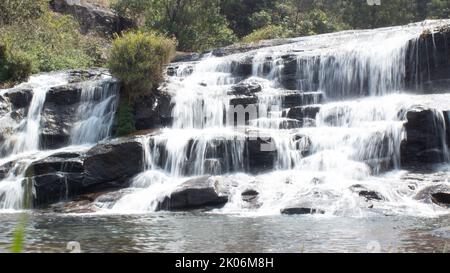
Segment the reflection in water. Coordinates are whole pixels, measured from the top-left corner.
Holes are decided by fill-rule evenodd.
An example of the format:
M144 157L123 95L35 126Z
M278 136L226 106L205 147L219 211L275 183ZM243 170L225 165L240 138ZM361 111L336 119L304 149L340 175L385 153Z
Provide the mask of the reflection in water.
M31 214L26 232L26 251L41 252L68 252L66 246L69 241L80 242L82 252L368 252L372 251L391 252L447 252L450 244L450 217L446 216L430 219L400 217L358 218L311 216L290 217L286 216L260 217L235 217L211 214L181 214L161 214L117 216L113 215L105 216L58 216L51 214ZM0 229L0 248L7 249L20 216L16 214L0 215L2 222Z

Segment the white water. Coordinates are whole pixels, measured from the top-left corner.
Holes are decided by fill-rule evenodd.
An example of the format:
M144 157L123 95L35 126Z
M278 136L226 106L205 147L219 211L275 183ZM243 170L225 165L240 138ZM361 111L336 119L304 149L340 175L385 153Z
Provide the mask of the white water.
M29 164L59 152L82 151L87 149L92 145L110 135L116 109L118 92L117 87L112 81L111 77L105 75L101 80L86 83L82 88L81 101L75 115L75 121L71 133L71 145L57 150L42 150L40 144L41 118L47 93L52 87L68 84L68 73L51 73L32 76L29 81L16 87L31 89L33 96L26 116L18 122L11 118L12 113L8 113L0 117L2 131L6 129L13 131L5 136L5 140L0 145L0 150L6 152L0 160L0 166L7 164L13 164L4 179L0 181L0 210L5 211L23 209L26 183L25 173ZM1 96L9 90L0 90Z
M211 159L209 145L216 143L218 139L230 140L235 144L228 147L226 158L231 162L220 179L233 185L230 189L230 200L226 206L214 213L254 215L279 214L281 209L304 202L311 207L325 210L327 215L366 216L375 213L432 216L449 212L443 208L413 200L418 190L430 184L429 180L418 182L413 191L401 178L408 172L400 170L400 144L403 139L404 111L418 104L427 105L434 108L450 109L450 95L420 96L401 94L404 84L406 56L408 41L417 39L425 28L436 26L434 21L410 26L362 31L353 31L302 38L293 44L263 49L247 53L218 58L209 56L194 64L181 64L176 76L169 78L167 90L174 95L173 127L147 140L147 169L134 180L131 193L127 193L107 211L116 213L147 212L156 210L157 203L190 177L216 173L209 168ZM293 129L280 130L280 124L288 120L282 117L283 95L288 92L282 88L283 55L294 55L297 60L296 85L297 92L310 92L314 95L325 94L326 101L315 119L316 126ZM243 79L232 75L233 62L252 58L252 76L249 80L262 84L262 92L257 93L259 114L248 126L235 127L224 121L230 110L228 93L233 85ZM278 153L274 162L274 171L254 176L244 173L244 134L257 131L260 136L270 136ZM383 195L384 200L367 202L351 189L355 184ZM258 190L259 194L256 204L250 204L242 200L241 192L250 189ZM297 146L306 148L310 143L312 156L305 156ZM364 96L370 97L338 102L334 101ZM162 145L166 146L166 154L157 148ZM311 143L306 138L296 139L297 135L309 137ZM188 73L187 66L193 66L193 71ZM395 170L383 174L385 168ZM316 98L308 104L319 103ZM212 158L221 156L215 153Z

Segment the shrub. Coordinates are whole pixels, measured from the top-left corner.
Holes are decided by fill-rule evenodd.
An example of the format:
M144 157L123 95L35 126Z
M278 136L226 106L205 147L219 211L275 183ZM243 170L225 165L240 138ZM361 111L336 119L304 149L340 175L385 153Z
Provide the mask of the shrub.
M134 122L133 109L130 105L130 103L126 100L120 102L116 116L117 127L116 130L116 136L119 137L125 136L129 135L135 131L136 131Z
M284 38L289 36L288 32L281 26L270 25L263 28L259 29L248 35L243 38L243 42L247 43L256 42L263 40L273 39L280 38Z
M27 58L25 54L18 52L13 53L8 49L6 45L0 45L0 83L13 83L23 81L27 79L31 73L32 68L31 61Z
M140 32L134 33L130 32L125 34L121 37L117 36L113 43L108 63L108 67L113 75L121 80L124 84L125 95L131 100L142 94L149 92L159 83L162 78L163 68L170 60L175 51L176 41L154 33L144 33Z
M21 23L38 18L44 14L48 8L48 0L2 0L0 3L0 26L14 24Z

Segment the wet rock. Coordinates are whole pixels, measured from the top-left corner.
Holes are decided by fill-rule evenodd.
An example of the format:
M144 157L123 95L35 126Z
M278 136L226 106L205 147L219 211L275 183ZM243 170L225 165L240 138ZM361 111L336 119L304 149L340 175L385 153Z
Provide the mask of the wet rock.
M134 23L130 20L117 15L113 11L106 7L91 2L78 0L52 0L50 3L51 8L55 11L60 13L72 15L80 24L82 33L85 34L95 32L107 36L111 36L115 33L120 33L125 30L134 26Z
M322 92L304 92L306 93L298 92L288 92L290 93L282 94L282 101L283 99L282 107L285 108L291 108L308 105L313 104L319 104L323 102L324 96Z
M27 169L26 174L29 177L61 172L66 173L77 173L81 174L84 172L83 161L80 154L67 154L56 154L49 157L32 163Z
M254 81L243 81L232 87L232 91L227 94L232 95L238 95L251 96L254 94L262 91L262 88L260 84Z
M450 151L450 109L449 111L445 111L443 112L444 116L446 132L446 143L448 146Z
M36 176L29 178L33 185L33 199L32 197L33 208L41 208L50 204L66 200L83 192L83 174L55 173L52 174L48 174Z
M206 209L222 207L228 202L228 196L221 191L220 179L212 177L201 177L187 181L162 201L158 205L158 210L180 211L181 210Z
M230 70L232 75L235 77L244 79L251 76L253 72L253 58L248 56L248 57L243 58L240 60L235 60L231 62Z
M450 58L448 52L450 45L450 30L445 27L434 32L427 31L422 34L419 39L414 39L409 42L408 50L406 56L409 56L406 63L406 76L405 78L407 86L416 91L422 93L424 92L429 93L433 92L443 87L446 91L450 85L448 81L450 73Z
M68 75L68 82L72 84L74 83L78 83L86 81L92 81L99 80L106 75L110 75L109 71L107 69L103 68L94 68L92 69L83 69L71 70L67 71Z
M283 55L282 58L283 68L281 69L280 76L280 81L284 88L288 89L289 90L297 90L299 85L299 81L297 73L298 67L298 57L294 54Z
M357 193L360 197L362 197L366 199L366 201L381 201L386 199L379 193L375 191L369 190L365 187L361 185L355 185L350 188L353 192Z
M289 109L286 115L288 118L298 120L301 124L301 126L315 125L315 121L316 117L320 110L320 106L301 106L299 107L294 107Z
M13 162L9 162L1 166L0 167L0 180L5 179L8 175L13 167L14 167L15 163L15 162L11 161Z
M243 96L245 97L240 97L234 98L230 100L230 105L235 106L243 106L244 108L250 105L256 105L258 102L259 101L257 97L255 96Z
M5 97L7 97L15 109L26 108L30 105L33 95L33 90L29 89L13 89L4 94Z
M72 105L77 103L80 102L82 89L80 85L74 84L70 84L68 85L60 86L51 88L47 93L45 102L48 106L48 104L63 105Z
M429 109L416 108L407 113L407 123L405 124L406 138L401 145L401 161L404 166L439 163L444 162L445 158L445 123L439 118L439 114L435 110Z
M428 203L434 203L441 206L448 207L450 206L450 185L447 183L440 183L435 185L429 186L421 190L414 198L414 199L422 201Z
M290 206L281 210L281 213L287 215L299 215L318 214L325 214L325 211L321 209L317 208L311 204L307 203L309 202L306 202L291 206Z
M273 139L264 137L263 138L259 137L257 138L247 137L245 144L245 153L244 158L247 165L247 169L249 172L254 174L266 172L273 170L275 160L277 155L277 151L274 145Z
M123 138L101 143L94 147L85 154L84 165L85 175L84 184L91 186L98 186L101 188L105 187L109 188L114 186L119 187L125 186L129 179L141 172L143 167L143 148L141 142L136 138Z
M255 190L251 189L249 189L242 192L241 197L242 195L242 200L245 202L255 202L259 195L259 192Z
M164 92L155 91L152 95L142 96L136 100L134 107L134 114L135 126L137 130L156 129L162 128L170 126L173 120L172 115L172 110L174 105L171 102L171 97L168 93Z

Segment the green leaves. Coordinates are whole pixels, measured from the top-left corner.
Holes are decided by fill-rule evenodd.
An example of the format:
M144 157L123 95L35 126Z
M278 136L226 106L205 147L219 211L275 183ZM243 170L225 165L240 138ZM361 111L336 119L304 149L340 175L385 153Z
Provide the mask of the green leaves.
M124 82L126 94L131 100L142 94L149 92L159 83L162 77L163 67L169 62L175 51L177 41L155 33L131 32L119 37L114 40L109 59L108 66L112 74Z

